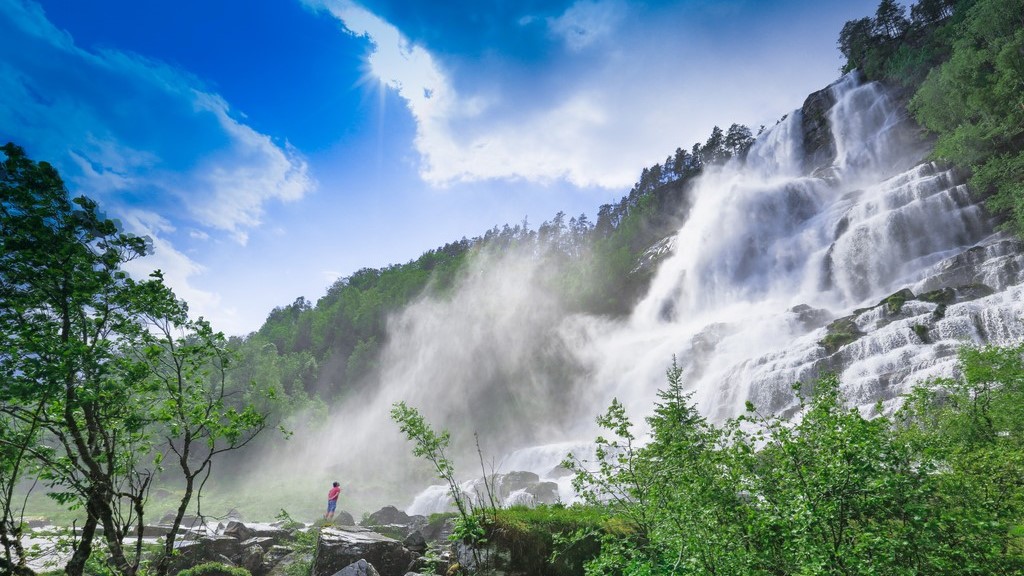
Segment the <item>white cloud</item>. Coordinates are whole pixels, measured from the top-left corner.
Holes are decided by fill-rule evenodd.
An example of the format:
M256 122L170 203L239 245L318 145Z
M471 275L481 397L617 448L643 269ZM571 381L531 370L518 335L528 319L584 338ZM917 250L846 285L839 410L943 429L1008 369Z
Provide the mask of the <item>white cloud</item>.
M134 278L145 278L156 269L161 271L168 286L172 287L177 297L189 303L190 311L193 317L203 316L207 318L216 318L216 328L234 334L237 326L228 321L221 312L221 297L215 293L199 289L194 286L193 280L205 271L204 267L176 249L165 236L175 230L172 223L158 214L143 210L128 210L118 214L126 231L136 235L148 237L151 241L154 252L145 258L131 261L124 267Z
M655 8L613 0L579 0L556 18L521 15L508 25L524 27L543 20L549 35L567 49L542 62L531 61L528 73L501 57L501 46L491 47L487 61L460 60L457 79L425 47L413 45L396 27L349 0L304 0L329 11L354 34L367 37L374 45L368 60L370 73L405 99L418 127L414 145L420 157L420 176L432 185L500 179L548 182L561 179L581 187L629 188L643 167L707 137L714 125L769 123L800 105L807 93L823 87L837 76L838 60L834 39L846 15L834 5L800 4L799 19L760 6L756 15L738 13L752 4L730 4L725 11L715 3L686 3ZM496 64L521 73L504 75L492 69ZM855 15L861 8L853 3L842 9ZM800 30L782 28L779 23L800 24Z
M621 2L613 0L594 1L580 0L573 4L560 17L548 19L548 25L550 30L555 36L560 38L570 50L577 51L584 49L611 36L622 17L625 9Z
M233 232L236 238L244 244L244 230L260 224L264 204L269 200L290 201L301 199L314 185L306 162L293 147L286 145L282 148L274 144L268 136L259 133L231 117L227 103L218 96L194 91L196 109L214 114L225 134L230 135L230 147L216 152L201 162L196 173L197 178L209 194L190 203L189 208L198 221L216 228Z
M287 143L280 144L244 123L245 118L186 71L139 55L111 49L93 50L76 45L72 37L49 22L39 5L25 0L0 0L0 138L21 144L33 158L54 163L73 193L94 197L108 216L122 221L128 231L152 238L154 255L132 262L127 268L132 274L143 278L155 269L163 270L168 286L189 303L194 315L205 315L219 329L238 334L251 329L251 320L240 318L237 310L224 306L219 293L197 287L210 282L206 268L194 259L200 252L184 252L188 243L214 243L210 235L225 237L244 245L250 231L261 225L268 203L297 201L315 187L306 159Z
M70 36L52 25L37 4L16 0L7 0L0 23L0 88L5 96L0 103L0 134L26 144L32 155L55 163L76 192L96 197L112 211L128 197L146 198L146 203L161 205L168 219L190 219L195 226L224 231L243 242L247 230L259 225L266 202L296 200L315 187L305 159L289 145L280 145L241 122L221 97L204 89L200 81L184 71L141 56L114 50L90 51L76 46Z

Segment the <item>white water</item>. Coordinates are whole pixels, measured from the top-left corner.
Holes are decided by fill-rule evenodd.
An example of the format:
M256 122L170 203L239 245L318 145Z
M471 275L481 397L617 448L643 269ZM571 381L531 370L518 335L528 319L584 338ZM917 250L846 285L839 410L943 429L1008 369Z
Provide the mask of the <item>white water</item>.
M606 395L620 397L635 414L647 414L673 354L677 356L701 410L717 420L739 415L748 400L769 411L783 411L794 403L789 387L833 366L819 343L825 330L804 323L792 308L807 304L825 319L839 318L936 274L935 265L990 236L990 223L950 172L920 161L927 150L878 85L859 85L849 76L832 87L837 100L830 117L838 157L825 179L800 175L799 114L794 114L757 140L746 165L734 163L705 175L696 187L694 208L677 236L675 254L661 265L649 290L626 325L608 331L581 320L579 325L591 347L582 351ZM917 319L909 316L884 327L862 326L867 335L839 353L845 361L841 375L853 402L870 404L905 391L918 377L938 374L936 347L922 344L910 328L936 306L925 304ZM980 341L964 331L946 328L962 310L953 305L935 335L943 354L963 340ZM1005 343L1024 336L1021 323L1010 321L988 338ZM915 307L910 305L900 313L906 317Z
M989 217L971 199L956 174L923 160L928 151L919 134L877 84L860 85L849 75L831 87L837 102L829 115L837 154L833 165L811 177L802 173L802 148L799 111L758 138L746 160L707 171L697 184L689 217L672 242L674 253L661 263L648 292L626 322L616 323L585 316L564 318L557 331L583 370L577 401L592 418L616 396L625 404L635 423L649 413L674 355L701 411L718 421L740 414L749 400L766 412L787 413L796 405L790 386L828 371L838 371L849 401L868 413L879 400L891 407L915 382L952 372L957 347L965 343L1014 343L1024 338L1023 260L1019 247L993 231ZM942 318L934 316L937 305L911 299L895 315L880 307L860 315L856 321L864 336L830 356L821 344L827 322L871 306L904 287L920 294L933 289L982 283L998 292L989 296L949 306ZM552 471L549 454L568 451L564 443L523 449L510 456L508 470L529 470L544 476ZM566 419L562 438L594 438L589 422ZM923 342L914 325L927 325L930 343ZM434 510L420 500L412 507L421 513ZM566 477L563 498L572 500ZM967 261L988 263L973 267L959 266ZM438 498L430 506L444 506Z

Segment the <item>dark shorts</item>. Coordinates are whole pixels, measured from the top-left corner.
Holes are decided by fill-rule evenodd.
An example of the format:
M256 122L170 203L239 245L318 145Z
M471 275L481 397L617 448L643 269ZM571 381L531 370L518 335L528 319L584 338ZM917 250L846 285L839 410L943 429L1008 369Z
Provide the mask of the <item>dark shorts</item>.
M330 512L334 512L336 509L337 504L337 500L328 500L327 505L327 511Z

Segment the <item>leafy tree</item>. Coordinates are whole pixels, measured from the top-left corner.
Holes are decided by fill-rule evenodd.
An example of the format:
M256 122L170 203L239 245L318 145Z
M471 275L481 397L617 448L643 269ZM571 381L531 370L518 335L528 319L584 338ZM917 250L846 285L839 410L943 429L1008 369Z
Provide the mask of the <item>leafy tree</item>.
M236 397L242 390L229 390L227 374L235 355L230 352L223 334L214 331L206 320L189 320L185 305L164 293L159 295L163 301L154 306L160 315L147 318L152 329L143 333L143 339L136 348L144 365L148 368L160 394L155 415L163 440L163 449L172 459L184 481L184 489L174 516L169 534L164 538L163 551L155 570L158 575L167 574L175 547L176 533L194 499L198 513L202 515L201 494L216 459L223 454L244 448L268 426L267 414L252 403ZM164 461L162 455L156 463Z
M33 574L27 565L27 555L22 540L22 534L24 506L17 505L15 491L29 462L31 448L38 444L39 419L36 415L28 416L24 422L0 412L0 544L3 548L3 556L0 560L0 567L4 572L19 576Z
M754 138L751 129L747 126L733 123L730 127L725 137L725 147L730 157L737 157L745 160L747 153L754 142Z
M907 30L909 26L909 22L906 17L906 8L895 0L881 0L877 8L875 18L873 22L875 34L892 39L901 37Z
M262 416L249 407L228 406L224 384L224 338L205 322L188 320L186 305L175 298L158 271L142 282L130 278L121 266L149 252L147 240L121 232L116 223L100 215L96 203L84 197L71 199L56 171L48 163L29 160L21 149L11 143L2 148L6 158L0 167L0 369L1 477L9 489L27 456L58 502L84 509L85 519L65 571L72 576L86 573L99 527L109 556L104 569L123 575L135 575L141 566L145 505L162 457L155 434L163 435L166 449L177 456L188 486L182 508L187 506L193 480L208 469L214 455L240 447L265 425ZM3 536L17 538L8 489L4 498ZM212 387L207 370L218 370ZM173 535L167 539L169 553L173 545Z
M53 493L60 502L77 502L85 508L86 519L66 571L72 575L82 574L97 527L101 525L113 565L122 573L131 574L138 568L138 558L130 559L122 545L128 528L141 520L134 515L135 505L146 493L150 478L136 469L137 454L146 451L151 391L130 361L125 363L123 345L144 329L138 320L145 307L144 293L162 287L160 277L137 283L120 270L122 264L147 253L146 240L119 232L115 223L100 216L95 203L85 198L70 199L56 171L49 164L30 161L19 147L9 144L2 149L6 157L0 173L0 254L0 332L5 333L0 358L5 376L2 409L9 417L26 424L38 415L40 429L58 445L54 453L34 452L45 463L45 478L66 492ZM121 505L131 501L127 512Z
M972 189L990 197L989 205L994 211L1009 215L1017 232L1024 230L1024 128L1024 27L1024 3L1020 0L980 0L968 11L955 40L950 60L930 73L909 104L920 122L938 135L935 155L973 170Z

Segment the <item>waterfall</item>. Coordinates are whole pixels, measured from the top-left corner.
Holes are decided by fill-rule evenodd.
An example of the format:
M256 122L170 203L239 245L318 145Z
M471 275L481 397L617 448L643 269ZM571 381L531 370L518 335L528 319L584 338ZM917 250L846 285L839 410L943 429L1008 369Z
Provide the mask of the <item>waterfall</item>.
M809 177L800 167L799 110L757 139L745 163L736 161L702 175L695 188L693 209L674 240L675 252L658 270L647 293L626 324L607 330L580 322L590 348L581 350L606 398L617 396L636 414L648 413L671 357L675 355L702 411L717 420L739 415L748 401L769 412L784 412L795 404L790 384L838 370L852 402L866 407L895 397L921 378L948 373L956 347L965 342L1012 342L1024 336L1016 291L948 307L942 319L935 314L938 304L913 300L892 315L874 309L855 318L862 337L832 354L821 345L828 322L874 306L900 288L922 293L959 253L1008 241L992 234L991 220L972 199L954 171L922 160L929 147L881 86L861 83L851 74L831 87L835 103L829 115L836 154L831 168ZM1021 281L1015 277L972 280L992 287ZM988 275L1006 274L1006 264ZM926 329L930 342L921 341Z
M745 158L706 169L689 190L689 213L676 234L656 246L665 252L645 294L625 320L574 314L557 298L549 271L532 254L488 255L470 261L468 272L445 298L423 298L390 320L380 376L371 396L336 413L329 435L309 446L342 446L344 459L367 469L407 470L393 463L408 456L408 447L385 419L392 402L407 401L436 426L451 430L456 469L470 477L479 468L473 433L485 444L481 453L498 455L499 500L514 504L547 500L573 501L568 474L558 464L570 450L587 459L588 442L598 434L593 420L617 397L625 406L640 435L674 356L683 371L683 379L700 411L716 423L742 413L750 401L763 412L790 415L797 408L791 385L811 381L827 371L839 374L848 401L869 414L879 402L890 411L911 386L927 378L951 374L958 348L966 343L1011 344L1024 339L1024 243L995 229L991 217L970 197L960 173L926 159L930 143L882 87L848 75L829 88L827 104L798 110L759 136ZM407 509L412 513L438 512L448 506L446 487L436 485L421 493ZM466 494L479 494L481 480L468 478L461 485ZM395 482L422 482L423 474ZM826 124L833 140L824 147Z

